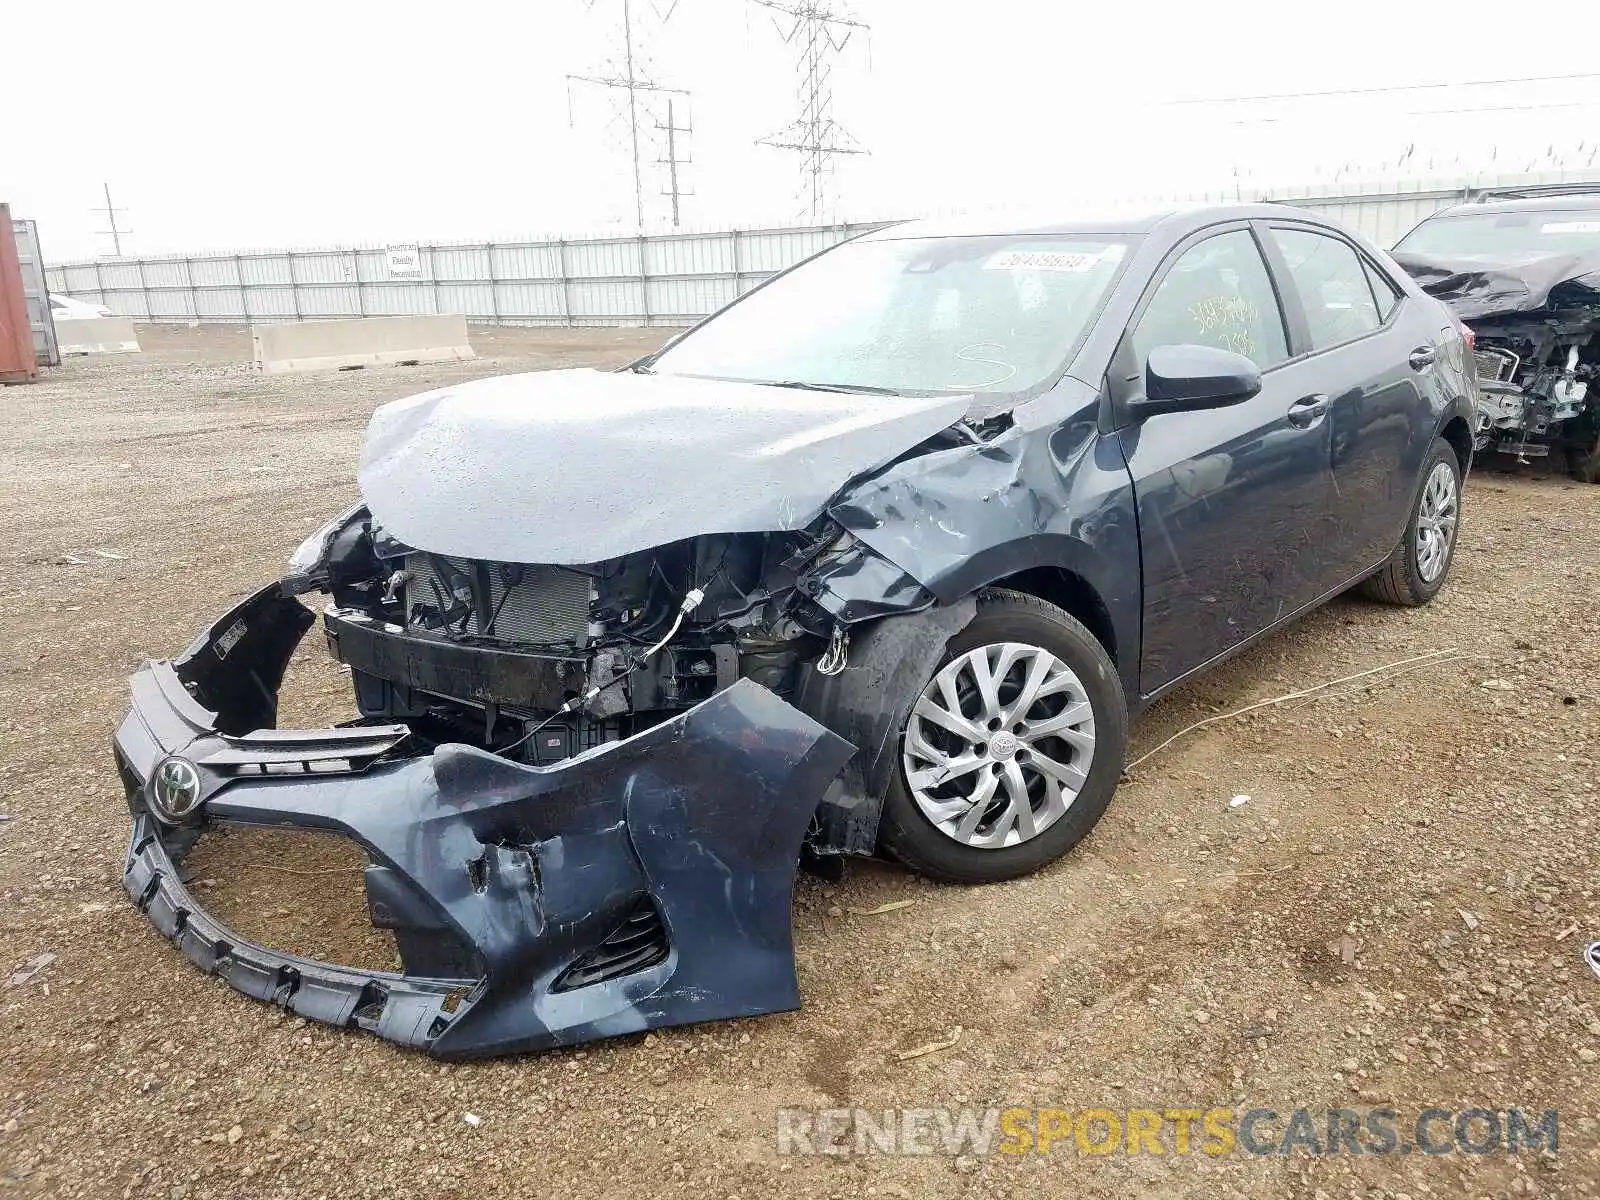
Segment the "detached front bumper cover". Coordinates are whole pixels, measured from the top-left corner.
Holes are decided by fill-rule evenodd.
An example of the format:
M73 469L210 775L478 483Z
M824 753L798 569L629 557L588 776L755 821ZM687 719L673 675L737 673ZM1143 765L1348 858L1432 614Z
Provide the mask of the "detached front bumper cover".
M527 767L474 748L449 744L424 757L403 757L404 726L367 726L311 731L275 731L276 695L289 655L314 619L274 583L226 614L176 661L148 663L132 677L133 704L114 740L134 819L124 879L130 896L191 961L244 993L330 1025L355 1026L447 1058L548 1048L657 1027L794 1009L799 1003L791 936L791 888L805 830L824 794L851 755L852 746L759 685L743 680L669 722L552 767ZM279 953L241 938L206 913L181 882L181 858L208 821L326 831L354 840L369 854L364 883L374 923L394 930L405 973L360 970ZM194 765L201 779L200 825L158 821L148 795L155 768L173 754Z

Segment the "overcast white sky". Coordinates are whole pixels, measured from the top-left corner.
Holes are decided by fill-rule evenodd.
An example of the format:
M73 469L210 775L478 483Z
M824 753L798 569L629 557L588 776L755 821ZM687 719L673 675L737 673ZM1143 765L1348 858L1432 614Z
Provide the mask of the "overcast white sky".
M621 94L571 88L568 73L602 74L621 55L621 0L455 0L451 3L277 0L262 5L164 0L22 0L8 6L0 104L25 126L11 131L0 164L0 198L39 222L47 256L56 262L109 253L100 189L107 180L128 227L125 252L453 240L633 227L633 185ZM1160 5L1118 0L833 0L871 27L832 59L835 115L872 153L841 161L832 188L835 218L896 216L999 202L1063 204L1244 184L1334 183L1336 179L1600 163L1600 5L1568 6L1559 17L1523 17L1508 3L1347 0L1337 5ZM791 220L803 212L798 162L753 142L797 116L796 75L784 20L743 0L679 0L664 24L672 0L629 0L646 71L691 93L683 223L693 228ZM647 225L665 222L664 169L648 163ZM663 138L647 129L644 158L662 154ZM664 122L664 104L649 103L641 115Z

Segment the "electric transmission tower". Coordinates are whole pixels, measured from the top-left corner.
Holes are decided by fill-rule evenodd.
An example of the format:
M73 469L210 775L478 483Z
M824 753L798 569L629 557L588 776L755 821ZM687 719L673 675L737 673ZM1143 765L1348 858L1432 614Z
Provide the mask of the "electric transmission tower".
M802 156L803 188L809 191L808 215L813 222L823 220L826 206L827 179L832 175L834 156L869 153L832 115L831 59L842 51L857 31L870 31L870 27L834 9L828 0L749 0L753 4L772 11L774 23L785 43L796 47L801 113L795 121L773 134L758 140L758 144L796 152ZM785 30L779 16L787 17L793 22Z
M122 254L121 240L123 236L133 234L131 229L119 228L117 219L119 214L127 210L113 206L108 182L103 187L105 202L104 207L94 209L90 211L106 214L109 229L96 231L102 235L108 235L112 238L114 256L120 258Z
M568 74L569 124L572 123L571 86L577 82L625 92L626 98L625 114L630 140L636 221L642 230L644 224L643 161L641 151L641 122L649 113L641 113L641 96L689 97L688 91L658 84L652 77L637 34L633 10L634 0L621 0L621 53L610 58L590 75ZM671 167L675 224L677 206L676 167L681 160L677 158L676 133L688 133L687 127L677 127L677 131L669 134L672 149L667 160ZM670 19L678 0L670 0L663 12L659 4L651 4L661 25ZM657 129L671 129L674 123L670 117L666 126L655 125ZM589 0L589 8L593 7L595 0Z
M658 164L666 166L668 176L668 188L662 194L671 198L672 223L675 229L680 225L680 197L692 196L693 192L684 190L680 183L679 166L692 165L692 159L681 156L678 137L692 133L692 125L678 123L679 114L676 109L674 96L668 95L666 105L666 123L657 123L655 128L665 136L665 157L658 159Z

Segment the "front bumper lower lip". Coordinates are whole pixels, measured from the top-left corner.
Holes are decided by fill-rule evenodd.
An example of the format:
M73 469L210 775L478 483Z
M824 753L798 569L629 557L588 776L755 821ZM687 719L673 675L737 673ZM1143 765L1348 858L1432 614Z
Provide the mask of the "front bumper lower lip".
M207 914L179 880L179 872L167 854L152 817L136 813L124 874L125 889L163 935L172 940L189 960L206 973L217 975L243 994L278 1005L303 1017L339 1027L357 1026L402 1045L425 1048L449 1022L475 981L415 979L391 973L369 973L272 951L240 937Z
M445 1058L544 1049L657 1027L797 1008L790 914L794 873L808 821L852 752L851 745L747 679L642 734L550 767L527 767L465 745L445 745L426 756L396 758L403 726L285 732L256 726L275 714L277 685L311 615L274 583L241 602L175 661L147 663L132 678L133 704L114 741L134 820L123 880L130 897L194 964L243 993L330 1025L359 1028ZM182 857L206 822L319 830L356 841L370 857L364 883L375 923L393 929L404 967L400 973L362 970L281 953L242 938L205 912L181 881ZM157 822L146 798L154 767L174 753L197 765L203 782L197 824ZM615 937L645 927L664 940L662 954L628 953L643 966L585 984Z

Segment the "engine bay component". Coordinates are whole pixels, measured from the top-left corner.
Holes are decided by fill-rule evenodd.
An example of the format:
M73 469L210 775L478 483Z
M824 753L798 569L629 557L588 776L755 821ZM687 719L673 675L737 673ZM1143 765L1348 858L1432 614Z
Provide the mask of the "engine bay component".
M936 602L930 593L824 514L793 531L697 535L612 559L577 564L521 563L431 552L403 543L361 507L346 514L301 548L284 591L318 578L333 596L323 615L328 648L350 671L362 720L404 723L422 747L461 742L529 764L549 763L641 733L746 678L782 696L792 698L807 663L826 673L847 668L851 626L888 615L920 612Z
M1510 455L1521 461L1558 454L1566 457L1576 475L1594 480L1586 472L1600 433L1600 411L1589 401L1594 379L1600 376L1600 299L1588 314L1595 323L1577 322L1548 322L1483 320L1475 331L1478 341L1476 359L1480 395L1475 439L1476 449Z
M502 563L492 564L421 553L408 554L403 572L406 626L427 629L443 629L475 637L497 637L503 640L536 644L584 645L588 639L592 583L586 575L561 568Z

